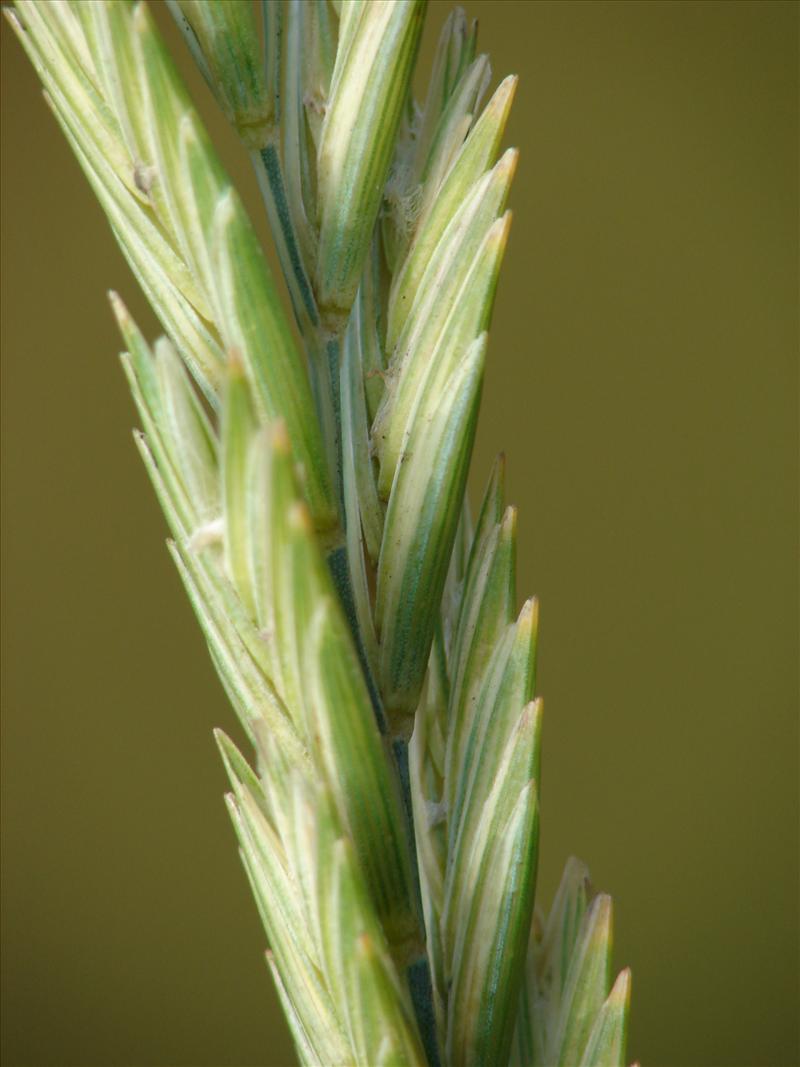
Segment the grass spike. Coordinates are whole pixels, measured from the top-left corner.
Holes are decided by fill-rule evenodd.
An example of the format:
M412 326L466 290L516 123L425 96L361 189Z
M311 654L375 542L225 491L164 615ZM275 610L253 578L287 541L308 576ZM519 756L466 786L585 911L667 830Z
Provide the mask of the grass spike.
M506 76L489 96L490 62L477 48L477 28L458 8L446 19L420 102L413 95L425 3L415 0L166 0L190 54L255 167L296 330L272 279L263 247L158 29L159 12L142 0L17 0L7 16L42 83L46 101L109 221L115 239L166 333L150 343L115 293L109 296L126 350L121 357L141 428L134 439L170 530L169 548L223 687L252 749L252 763L221 730L214 732L230 787L225 801L269 948L266 958L302 1063L338 1067L618 1067L625 1062L631 973L624 969L611 988L611 899L592 891L584 864L570 858L548 916L535 906L543 704L535 691L538 601L516 602L517 512L505 499L505 460L499 457L473 523L466 487L478 416L495 292L512 219L507 203L519 153L501 145L518 80Z

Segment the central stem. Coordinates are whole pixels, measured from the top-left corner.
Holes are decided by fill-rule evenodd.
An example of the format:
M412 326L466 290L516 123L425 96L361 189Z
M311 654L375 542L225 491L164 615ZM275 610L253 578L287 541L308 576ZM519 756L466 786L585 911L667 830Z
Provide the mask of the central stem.
M252 157L296 319L307 353L315 405L322 429L343 537L328 548L326 558L335 588L352 632L380 732L391 739L390 749L400 788L420 934L420 948L403 964L409 993L429 1067L439 1067L441 1061L437 1036L431 970L425 946L425 929L410 782L409 743L413 727L413 716L403 716L389 725L367 656L356 609L347 540L348 519L345 506L341 382L341 368L349 311L342 309L319 309L292 224L276 137L272 137ZM361 521L357 514L350 521Z

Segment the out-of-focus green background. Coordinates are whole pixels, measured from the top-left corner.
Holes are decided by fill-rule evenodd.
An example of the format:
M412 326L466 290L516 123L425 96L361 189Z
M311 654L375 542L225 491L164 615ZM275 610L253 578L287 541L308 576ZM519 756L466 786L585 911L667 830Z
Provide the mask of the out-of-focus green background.
M473 487L478 493L496 450L509 454L509 496L520 505L521 592L541 597L540 689L546 698L541 889L548 902L567 854L576 852L616 900L616 963L633 965L634 985L630 1057L659 1067L797 1064L798 940L797 508L797 7L790 3L495 3L469 2L498 75L517 70L522 78L508 140L523 149L512 202L515 222L496 309ZM263 939L221 800L225 782L210 730L233 721L164 546L165 527L129 437L134 414L116 358L119 344L103 292L117 287L151 335L156 327L51 116L19 47L4 25L2 51L4 642L3 847L3 1057L7 1065L285 1065L294 1061L262 958ZM203 110L254 207L254 180L204 89L191 73ZM434 3L423 64L449 5Z

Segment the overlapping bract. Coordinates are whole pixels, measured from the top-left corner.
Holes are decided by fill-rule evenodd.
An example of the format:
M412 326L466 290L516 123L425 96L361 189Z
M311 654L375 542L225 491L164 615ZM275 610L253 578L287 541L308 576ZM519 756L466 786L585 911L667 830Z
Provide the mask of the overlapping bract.
M624 969L611 987L612 903L606 894L592 895L587 868L573 857L568 862L546 923L535 921L527 954L525 978L510 1063L512 1067L545 1067L552 1064L575 1064L579 1067L620 1067L624 1064L630 991L630 970Z
M413 744L418 809L430 816L417 822L418 847L426 877L425 911L431 945L439 1013L446 1024L447 1063L503 1063L508 1055L523 972L522 967L532 919L537 854L539 753L542 703L532 699L535 683L536 605L529 600L515 621L515 512L502 506L502 461L491 479L472 538L465 538L469 549L456 554L448 579L452 587L446 599Z
M611 900L590 896L584 867L571 860L546 923L535 915L542 705L535 695L537 604L516 604L516 511L504 504L502 459L497 462L473 529L465 489L477 419L493 300L510 224L506 203L518 156L499 150L517 79L507 77L481 105L492 75L462 12L453 12L443 28L423 104L409 92L425 6L418 0L264 0L261 32L250 0L167 0L200 69L255 164L304 351L298 353L254 233L142 2L16 0L16 27L45 85L48 99L167 335L150 349L117 296L111 298L128 351L122 357L143 429L135 438L172 531L170 547L226 691L255 750L254 768L223 733L216 735L231 785L228 806L270 946L269 963L303 1063L330 1065L416 1064L613 1067L624 1062L630 978L625 970L610 989Z
M402 109L406 101L425 9L421 1L362 3L345 1L341 6L338 41L319 137L317 156L317 216L319 227L316 286L321 308L348 315L358 287L382 197Z
M100 0L90 3L22 0L17 6L21 38L41 77L51 105L109 219L120 246L164 326L212 405L216 403L225 365L225 350L237 349L264 417L284 419L304 481L304 490L317 523L323 530L336 522L332 490L304 363L296 350L257 238L192 106L145 4Z
M315 537L307 507L297 493L285 430L259 426L242 367L232 364L223 396L220 432L212 428L169 341L161 339L152 353L116 297L114 306L129 350L123 358L145 432L136 438L173 533L171 549L226 689L258 753L257 777L223 734L219 738L233 788L230 804L246 865L266 926L284 994L292 1004L315 1062L378 1062L383 1041L393 1050L390 1062L419 1063L419 1041L403 973L423 947L413 885L412 860L399 785L381 736L348 629ZM391 1006L384 1031L361 1034L359 1017L384 1001Z

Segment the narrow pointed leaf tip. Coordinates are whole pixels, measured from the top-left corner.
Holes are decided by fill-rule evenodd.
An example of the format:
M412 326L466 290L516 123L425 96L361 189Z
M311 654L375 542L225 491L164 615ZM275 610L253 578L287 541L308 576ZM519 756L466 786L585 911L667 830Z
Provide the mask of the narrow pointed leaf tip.
M610 982L610 963L612 908L611 897L600 893L592 902L586 913L569 968L563 995L560 1023L556 1043L560 1063L578 1063L585 1048L595 1018L607 995Z
M619 975L609 995L597 1016L588 1039L581 1063L581 1067L624 1067L625 1059L631 986L631 972L627 967Z

